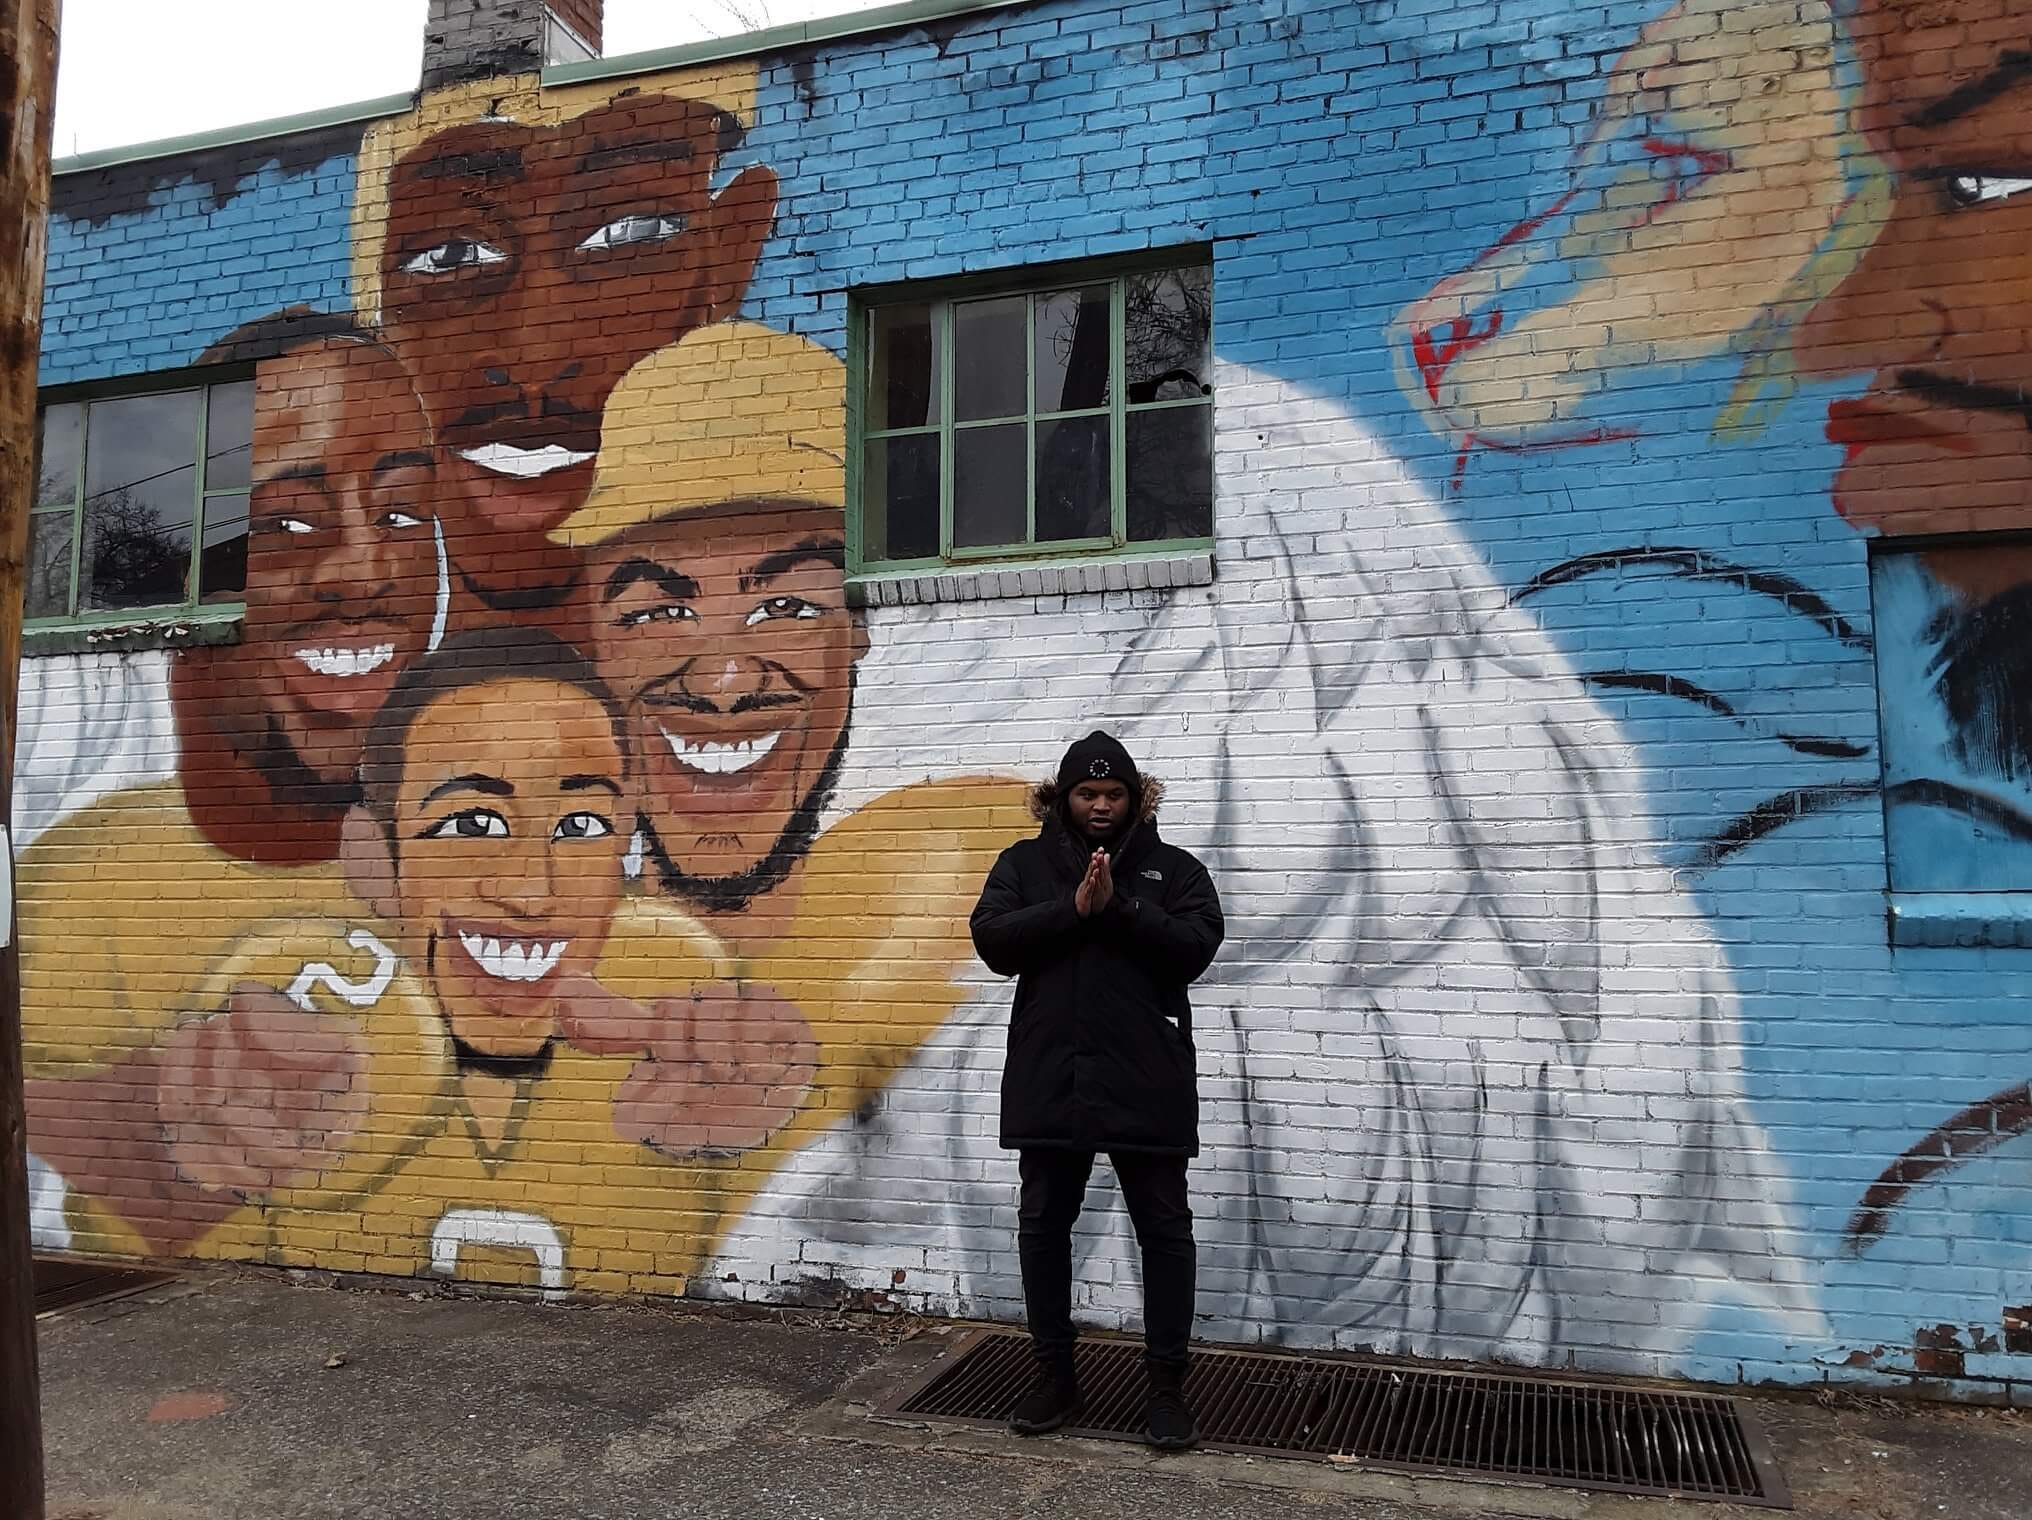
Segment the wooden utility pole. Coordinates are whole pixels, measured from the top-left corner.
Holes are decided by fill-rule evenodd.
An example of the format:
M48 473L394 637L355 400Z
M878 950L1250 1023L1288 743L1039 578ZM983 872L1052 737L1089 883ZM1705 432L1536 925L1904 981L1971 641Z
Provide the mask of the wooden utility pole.
M10 818L27 528L33 494L38 362L49 190L59 0L0 0L0 115L8 134L4 160L0 160L0 886L0 1129L0 1520L43 1520L44 1490L28 1205L19 982L10 840L4 826Z

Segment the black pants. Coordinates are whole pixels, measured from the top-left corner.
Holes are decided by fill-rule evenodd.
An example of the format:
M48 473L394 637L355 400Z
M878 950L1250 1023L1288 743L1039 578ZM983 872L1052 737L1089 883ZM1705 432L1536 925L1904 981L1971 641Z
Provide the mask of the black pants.
M1195 1256L1184 1157L1123 1152L1110 1155L1142 1252L1146 1357L1153 1366L1183 1370L1186 1365L1195 1300ZM1046 1363L1069 1359L1076 1336L1071 1317L1071 1233L1080 1211L1096 1155L1092 1152L1028 1147L1020 1152L1019 1253L1029 1327L1036 1356Z

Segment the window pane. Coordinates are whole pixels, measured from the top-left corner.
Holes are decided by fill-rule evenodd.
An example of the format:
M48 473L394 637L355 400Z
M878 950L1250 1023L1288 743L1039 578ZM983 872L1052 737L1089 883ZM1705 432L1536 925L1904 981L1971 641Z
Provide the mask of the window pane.
M954 305L955 382L955 413L961 421L1024 415L1025 409L1027 296L961 303Z
M1108 403L1109 333L1109 290L1106 285L1036 297L1034 363L1037 412L1074 410L1104 406Z
M81 439L84 407L81 402L50 406L39 416L35 505L52 505L70 503L75 499L79 444Z
M867 429L876 431L933 424L939 421L939 377L937 329L933 321L933 308L927 305L875 307L871 317L871 349L869 365Z
M245 588L249 513L248 497L244 494L207 497L204 508L204 544L199 563L199 592L201 602L238 601Z
M212 387L209 391L206 430L207 463L204 483L207 490L246 487L249 482L251 429L253 417L253 382L246 381Z
M1211 406L1200 405L1133 413L1127 418L1126 511L1128 539L1137 542L1212 536Z
M1104 537L1110 533L1110 483L1109 418L1099 416L1039 422L1036 427L1037 446L1035 536L1039 542Z
M191 519L194 506L197 411L203 393L189 391L94 402L88 428L81 610L123 609L184 602L187 596Z
M186 496L180 516L160 512L128 491L112 491L85 502L84 595L80 611L99 611L127 607L159 607L185 600L190 563L190 499ZM196 467L187 465L170 476L182 478L185 491L189 491Z
M73 537L73 516L68 512L34 514L30 520L25 592L24 617L31 618L67 616L70 612L69 599Z
M1899 891L2022 892L2032 888L2032 784L2032 689L2025 680L2028 629L2032 629L2032 543L2001 541L1910 550L1897 545L1870 557L1890 885Z
M1210 394L1212 270L1206 265L1129 277L1125 282L1125 355L1127 367L1127 401L1132 404Z
M1019 424L955 431L954 436L954 542L956 547L980 547L1022 544L1026 537L1026 426Z
M863 517L866 533L862 554L869 561L898 561L936 557L940 551L939 512L939 439L935 434L870 440L864 444Z

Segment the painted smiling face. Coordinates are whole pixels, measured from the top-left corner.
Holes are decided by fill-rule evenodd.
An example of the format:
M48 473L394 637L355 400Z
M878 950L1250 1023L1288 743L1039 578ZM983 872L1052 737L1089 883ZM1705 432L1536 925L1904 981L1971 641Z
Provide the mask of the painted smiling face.
M424 964L453 1036L470 1052L517 1059L539 1054L558 1033L563 989L592 974L620 894L627 830L616 816L624 788L624 764L609 710L585 691L553 681L502 677L462 688L432 701L409 725L391 823L395 905L413 952Z
M2032 62L2022 32L1991 0L1931 0L1924 5L1874 0L1861 6L1851 25L1865 80L1859 122L1871 145L1896 173L1889 216L1857 268L1802 326L1798 348L1803 366L1823 374L1874 372L1866 394L1830 407L1828 435L1848 451L1835 483L1836 506L1853 522L1895 532L2032 527ZM1980 575L1980 558L1943 568L1957 581Z
M250 672L260 707L311 776L330 785L349 784L358 759L361 730L405 668L429 643L439 601L439 563L433 531L433 457L426 422L407 375L387 351L369 343L335 339L291 352L262 366L256 387L251 453L254 461L244 641L236 662Z
M845 602L843 525L836 507L744 504L692 511L637 526L593 550L587 581L594 654L602 676L623 699L640 759L639 804L659 850L667 885L709 907L735 907L781 880L816 833L816 816L835 773L849 722L854 664L867 650L865 630Z
M1433 429L1460 447L1529 448L1588 443L1638 433L1658 410L1655 394L1617 389L1621 377L1656 380L1656 365L1699 361L1729 352L1808 271L1839 213L1845 193L1833 22L1818 0L1683 0L1647 27L1612 69L1593 131L1575 156L1566 181L1471 264L1441 280L1397 316L1392 333L1402 385ZM1732 55L1681 57L1686 38L1704 33ZM1714 248L1728 248L1727 278L1716 278Z
M731 126L726 114L704 102L649 95L625 98L554 127L483 121L438 133L394 165L382 272L385 327L419 377L418 387L467 500L472 540L488 553L453 556L484 596L498 577L488 566L518 566L517 539L537 554L542 536L585 498L608 394L636 359L737 308L774 215L776 180L768 169L750 167L714 198L708 183Z

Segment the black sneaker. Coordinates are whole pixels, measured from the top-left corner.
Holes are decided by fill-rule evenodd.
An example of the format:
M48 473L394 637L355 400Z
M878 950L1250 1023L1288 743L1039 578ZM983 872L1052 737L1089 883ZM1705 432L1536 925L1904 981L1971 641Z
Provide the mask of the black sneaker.
M1071 1370L1040 1369L1036 1383L1019 1403L1010 1418L1009 1427L1013 1433L1022 1436L1036 1436L1058 1429L1083 1411L1082 1398L1076 1377Z
M1184 1451L1196 1445L1199 1438L1195 1417L1181 1390L1174 1382L1154 1383L1145 1407L1146 1439L1149 1445L1160 1451Z

